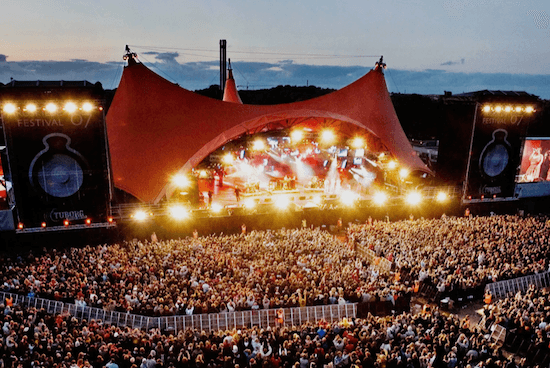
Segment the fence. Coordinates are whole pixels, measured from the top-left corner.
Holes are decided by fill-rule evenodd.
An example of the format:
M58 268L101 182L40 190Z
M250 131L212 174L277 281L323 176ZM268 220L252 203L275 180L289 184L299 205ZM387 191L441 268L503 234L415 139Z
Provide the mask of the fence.
M388 274L391 270L392 264L389 260L383 257L378 257L374 251L363 246L357 243L357 253L365 257L370 264L378 266L379 271L384 274Z
M152 317L114 311L109 311L99 308L78 306L74 304L33 297L31 298L16 294L0 292L0 301L2 302L9 297L13 299L13 304L42 309L49 313L69 314L79 319L98 320L117 326L127 326L133 328L158 328L164 331L172 331L177 334L181 329L220 330L256 326L263 327L276 326L277 309L254 310L224 313ZM344 318L355 318L357 314L357 303L340 305L326 305L283 309L284 313L283 325L300 325L306 322L315 322L323 319L329 322L338 321Z
M515 294L519 291L524 291L528 289L531 284L538 288L544 288L550 286L550 272L544 272L546 273L535 274L523 277L491 283L486 285L486 289L490 291L493 297L500 298L504 297L511 294Z

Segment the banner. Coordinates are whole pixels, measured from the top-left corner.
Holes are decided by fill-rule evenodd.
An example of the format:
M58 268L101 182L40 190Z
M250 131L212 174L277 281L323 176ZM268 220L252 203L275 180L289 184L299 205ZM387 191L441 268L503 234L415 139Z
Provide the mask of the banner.
M2 117L14 192L17 220L26 227L55 226L63 225L64 221L68 220L70 224L82 224L88 218L94 222L105 222L108 215L108 206L110 198L108 159L106 149L105 122L101 100L76 103L72 109L63 109L64 101L48 101L50 105L46 107L43 102L36 102L32 109L19 105L13 113L3 112Z
M521 160L521 152L526 130L534 115L533 107L525 105L511 105L493 103L491 104L477 104L474 125L464 193L465 200L485 198L513 198L516 178Z

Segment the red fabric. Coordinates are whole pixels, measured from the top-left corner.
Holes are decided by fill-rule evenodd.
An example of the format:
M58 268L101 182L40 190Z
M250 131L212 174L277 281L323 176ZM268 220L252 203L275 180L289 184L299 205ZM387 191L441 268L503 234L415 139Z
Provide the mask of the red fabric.
M171 193L170 179L174 174L191 169L209 154L230 140L248 132L255 131L267 124L285 119L304 117L336 119L368 130L380 139L401 164L412 170L430 171L416 155L402 129L395 112L381 71L373 70L355 82L342 89L320 97L295 103L263 106L228 103L198 95L164 79L141 64L135 64L125 68L122 78L107 115L107 124L114 185L143 201L158 203L163 196Z
M242 101L239 95L237 90L235 81L233 77L232 72L233 71L229 70L229 76L227 80L226 79L226 84L224 90L223 101L235 103L242 104Z

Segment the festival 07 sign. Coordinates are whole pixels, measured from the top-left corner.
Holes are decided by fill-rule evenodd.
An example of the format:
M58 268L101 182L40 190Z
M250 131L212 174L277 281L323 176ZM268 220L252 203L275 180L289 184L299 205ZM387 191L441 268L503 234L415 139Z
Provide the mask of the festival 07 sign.
M514 193L516 175L521 161L520 157L522 145L526 130L533 117L535 110L533 106L522 104L490 103L492 104L477 104L467 174L465 183L464 200L498 198L512 198Z
M54 226L68 223L75 224L84 223L87 218L97 222L106 219L109 199L109 177L104 120L104 114L101 101L76 101L54 100L52 101L25 101L20 105L12 101L13 108L4 106L2 118L15 199L17 220L26 227Z

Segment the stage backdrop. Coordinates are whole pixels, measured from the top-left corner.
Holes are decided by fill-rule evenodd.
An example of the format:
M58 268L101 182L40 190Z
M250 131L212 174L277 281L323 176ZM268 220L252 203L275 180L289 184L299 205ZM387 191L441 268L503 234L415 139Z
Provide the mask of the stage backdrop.
M470 152L469 168L464 192L465 200L468 200L471 195L472 199L478 199L482 196L489 198L495 197L500 198L512 198L514 194L515 182L521 160L521 149L527 128L535 113L517 112L513 109L509 112L503 111L497 112L494 108L489 111L483 111L484 104L478 104L474 124L474 132ZM499 105L493 103L489 105L494 107ZM506 106L506 103L501 103L500 106Z
M37 101L38 110L34 113L26 112L22 109L13 114L3 114L3 125L12 177L17 220L26 227L40 227L43 221L49 226L58 226L63 224L64 220L69 220L71 224L82 224L88 217L94 222L105 222L108 215L109 191L109 173L107 159L104 114L98 107L103 106L101 101L93 101L94 108L90 113L80 110L71 114L62 110L64 101L53 101L59 106L57 112L51 113L42 110L43 102Z

